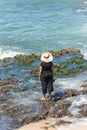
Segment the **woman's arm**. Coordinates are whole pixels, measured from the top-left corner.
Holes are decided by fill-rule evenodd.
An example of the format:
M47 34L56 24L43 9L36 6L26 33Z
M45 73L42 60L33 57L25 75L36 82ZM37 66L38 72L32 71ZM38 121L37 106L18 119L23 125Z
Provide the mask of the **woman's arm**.
M40 77L42 70L42 66L40 66L39 71L39 79L40 81Z

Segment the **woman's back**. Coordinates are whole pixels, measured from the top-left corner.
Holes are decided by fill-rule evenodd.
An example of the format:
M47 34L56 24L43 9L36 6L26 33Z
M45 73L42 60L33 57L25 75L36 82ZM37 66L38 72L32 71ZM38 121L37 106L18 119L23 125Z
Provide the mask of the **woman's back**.
M45 62L41 62L42 70L42 72L45 72L52 71L51 66L52 68L53 64L52 62L46 63Z

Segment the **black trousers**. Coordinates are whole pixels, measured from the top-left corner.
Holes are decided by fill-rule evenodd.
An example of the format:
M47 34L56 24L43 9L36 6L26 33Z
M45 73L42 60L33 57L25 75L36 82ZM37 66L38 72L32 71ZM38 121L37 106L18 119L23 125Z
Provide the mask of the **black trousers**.
M52 72L50 73L45 73L41 74L41 79L40 77L42 88L42 93L45 94L48 92L50 94L53 90L53 73Z

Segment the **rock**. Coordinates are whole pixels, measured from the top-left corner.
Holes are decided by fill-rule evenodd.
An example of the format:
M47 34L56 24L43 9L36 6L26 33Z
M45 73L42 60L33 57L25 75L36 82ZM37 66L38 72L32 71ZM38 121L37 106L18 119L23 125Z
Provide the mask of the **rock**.
M61 125L65 125L72 124L72 122L71 121L67 121L61 120L55 123L57 124L54 124L60 126Z
M78 112L83 116L81 117L86 117L87 115L87 104L84 104L80 106L79 109L82 109Z
M82 58L83 58L83 55L79 49L71 48L67 48L69 49L63 49L59 51L49 51L54 57L58 57L62 55L65 55L72 52L75 53L76 53L77 57Z
M87 83L83 83L82 85L81 83L81 87L85 87L86 88L87 87Z
M7 85L3 86L0 90L0 93L6 93L10 91L11 91L13 85Z
M59 101L61 102L57 102L56 105L57 106L52 107L49 111L49 117L56 117L56 118L68 115L69 114L68 107L69 107L71 103L67 101Z
M13 86L18 86L19 83L24 82L20 80L15 80L12 78L5 78L7 79L3 79L0 83L0 94L4 93L2 94L9 92L22 92L27 90L29 88L19 87L15 87Z
M78 91L74 89L71 89L67 90L67 91L63 97L61 98L64 99L68 97L74 97L75 96L87 94L87 90L84 90Z
M68 89L66 93L63 97L63 99L69 97L71 97L79 95L79 92L74 89L69 89L69 91Z

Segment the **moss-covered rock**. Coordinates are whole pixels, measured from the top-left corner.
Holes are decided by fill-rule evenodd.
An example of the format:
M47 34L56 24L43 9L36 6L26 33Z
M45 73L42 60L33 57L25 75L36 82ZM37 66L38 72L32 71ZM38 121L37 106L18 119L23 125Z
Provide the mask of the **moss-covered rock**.
M67 48L69 49L65 49L58 51L48 51L54 56L54 60L55 58L57 59L56 62L54 64L54 75L60 76L61 75L66 75L73 74L79 72L83 72L81 71L87 70L87 64L85 60L84 61L83 56L80 51L80 50L73 48ZM14 64L22 65L26 66L27 70L30 65L32 67L30 68L29 69L30 74L33 74L34 76L38 76L39 70L39 66L32 66L32 64L29 64L36 61L40 61L40 55L34 54L29 55L25 55L19 54L20 55L16 55L13 59L7 58L2 59L4 60L0 60L2 63L3 67L8 67L4 70L7 72L8 72L12 69L10 68L12 67L8 66L8 62L10 64L16 63ZM58 58L64 58L67 60L60 60L60 63L58 60L57 62ZM69 57L68 59L65 57Z
M8 62L10 58L8 56L7 58L1 59L0 58L0 62Z
M24 55L20 54L22 55L16 55L14 58L14 62L17 63L23 64L27 64L31 63L40 59L40 56L35 54L28 55Z
M36 68L32 68L30 72L30 74L32 74L37 77L38 77L39 73L39 68L34 69Z
M86 63L84 64L85 61L81 58L80 59L78 58L74 58L72 59L72 58L63 63L62 61L62 63L54 64L54 75L59 76L65 76L71 74L73 74L84 71L85 70L87 70L87 64ZM35 75L36 76L38 76L39 68L32 68L31 73Z

